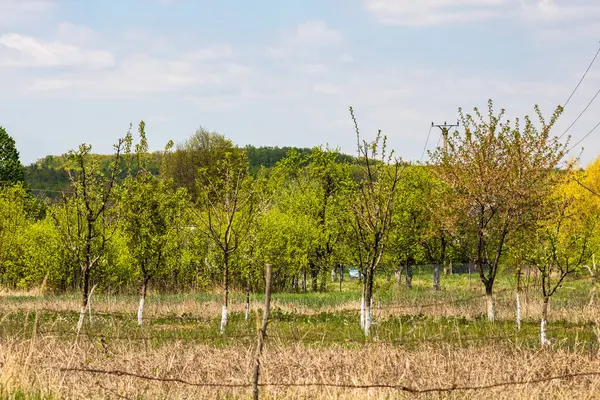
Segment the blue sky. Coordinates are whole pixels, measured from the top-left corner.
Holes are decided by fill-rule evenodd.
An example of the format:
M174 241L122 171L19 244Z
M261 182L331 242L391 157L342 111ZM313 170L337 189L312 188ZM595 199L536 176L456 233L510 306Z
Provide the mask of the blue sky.
M600 3L592 0L269 0L0 0L0 122L15 139L25 164L49 154L61 154L83 142L92 144L95 151L107 153L132 122L146 121L151 148L160 150L168 140L183 141L201 126L224 134L238 144L312 146L324 143L348 153L354 153L355 137L347 106L354 106L364 137L371 138L379 128L388 136L390 145L405 159L419 160L431 122L456 121L458 108L485 107L489 97L512 118L533 114L533 105L538 103L547 116L568 97L598 49L600 36ZM561 134L600 88L600 58L561 117L556 133ZM585 135L600 119L600 98L571 130L572 144ZM600 153L600 129L582 143L584 164ZM428 147L435 147L439 134L434 131Z

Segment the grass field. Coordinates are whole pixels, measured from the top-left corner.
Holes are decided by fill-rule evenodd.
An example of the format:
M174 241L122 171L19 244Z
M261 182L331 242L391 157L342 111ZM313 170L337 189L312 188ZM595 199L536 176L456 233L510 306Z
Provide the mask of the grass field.
M598 340L599 302L590 303L591 282L585 279L567 281L551 300L549 334L552 345L541 349L539 342L539 321L541 313L541 295L534 284L521 293L523 322L521 331L516 330L514 281L504 275L497 284L497 322L487 323L482 286L474 275L471 280L465 275L442 276L443 291L431 291L430 275L416 275L411 290L381 279L375 297L375 324L370 338L365 338L359 327L360 284L355 281L345 281L341 293L338 284L331 283L327 293L274 294L261 375L261 398L385 399L421 396L425 398L595 398L600 388L600 364ZM7 293L0 297L0 352L2 397L14 398L248 398L262 296L253 296L253 313L247 322L244 317L244 294L234 294L231 316L224 335L219 334L221 294L215 293L148 295L143 329L136 324L137 297L94 295L92 321L87 320L80 337L76 335L78 300L77 295L49 296ZM591 373L568 378L564 375ZM449 389L421 393L430 389Z

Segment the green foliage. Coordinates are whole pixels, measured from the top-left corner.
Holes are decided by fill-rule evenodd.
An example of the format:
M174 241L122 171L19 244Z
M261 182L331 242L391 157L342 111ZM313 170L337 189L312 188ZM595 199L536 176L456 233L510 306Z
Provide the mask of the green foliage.
M25 181L24 180L24 176L23 167L19 159L19 153L16 148L14 139L10 136L2 126L0 126L0 185L10 185Z
M430 165L411 165L394 158L380 132L372 142L361 141L357 128L358 156L351 157L324 146L304 149L247 146L241 149L222 135L200 128L190 139L173 150L149 152L143 121L140 125L140 141L134 145L130 134L119 142L114 155L95 155L87 144L63 156L49 156L26 168L25 178L36 195L49 197L44 207L29 194L26 185L18 184L0 188L0 283L6 287L26 289L45 284L53 291L67 291L83 287L89 278L99 291L128 292L151 277L153 290L168 292L184 290L206 291L219 287L258 292L264 287L264 264L272 263L275 292L301 291L305 280L315 292L333 289L329 273L340 265L356 267L366 274L368 291L384 297L393 292L393 283L382 280L400 266L426 264L439 267L448 262L477 262L481 278L490 288L500 267L520 268L533 263L544 275L557 277L568 263L568 273L579 271L600 248L596 222L600 199L600 163L592 164L585 172L557 171L565 147L549 135L561 109L547 122L541 117L537 126L526 117L525 122L504 120L504 112L494 113L490 103L489 115L462 115L465 131L448 137L448 150L437 149ZM360 283L353 281L353 293L360 293Z
M122 221L123 229L132 259L141 272L142 279L146 284L149 279L164 272L165 267L178 259L183 228L183 218L187 204L187 198L185 189L174 190L171 182L167 182L155 176L147 168L148 162L148 147L145 132L145 125L142 120L139 127L140 141L135 150L135 164L137 168L137 175L130 175L123 184L120 195L120 217Z
M556 176L554 172L566 152L566 145L550 135L551 131L562 111L559 106L549 121L545 121L537 105L535 110L539 120L539 127L526 115L523 125L519 119L505 120L505 110L495 113L491 99L488 104L488 114L484 117L476 107L474 116L460 112L464 134L455 133L448 137L448 149L438 149L432 156L432 161L436 166L434 170L438 179L446 183L451 190L455 212L459 218L463 242L471 245L470 251L480 273L481 280L490 295L501 262L507 238L537 222Z

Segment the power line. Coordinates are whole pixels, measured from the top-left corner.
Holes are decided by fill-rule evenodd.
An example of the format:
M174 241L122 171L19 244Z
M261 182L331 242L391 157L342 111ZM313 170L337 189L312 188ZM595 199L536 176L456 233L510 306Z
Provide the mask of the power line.
M599 48L591 62L581 78L575 88L571 93L567 100L563 106L563 110L567 106L572 98L591 69L594 64L600 53L600 48ZM584 109L573 122L558 138L559 139L563 137L579 120L582 116L589 108L594 101L600 93L600 89L590 101ZM566 155L575 147L579 144L593 132L600 124L600 123L581 139L573 146L567 150Z
M433 129L433 125L431 125L429 130L426 141L424 147L421 157L420 161L422 162L422 161L424 157L430 137L432 129Z
M582 142L588 137L600 126L600 122L593 127L586 135L577 142L570 148L567 150L567 154Z
M557 138L560 139L576 124L583 115L589 108L594 101L600 94L600 90L598 90L594 96L583 110L573 122L573 123Z
M571 93L567 100L563 106L563 108L567 108L566 107L578 89L590 70L597 58L600 53L600 48L599 48L591 62L580 80L573 91Z

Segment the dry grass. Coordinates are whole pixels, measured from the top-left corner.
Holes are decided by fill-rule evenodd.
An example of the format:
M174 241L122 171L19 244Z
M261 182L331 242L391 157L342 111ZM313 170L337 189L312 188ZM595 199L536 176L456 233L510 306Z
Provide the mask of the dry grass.
M586 324L586 337L564 330L551 347L540 349L536 346L537 324L530 324L520 340L514 332L498 340L486 336L512 329L515 311L514 292L507 291L497 295L497 324L493 326L481 321L485 308L485 297L461 301L451 293L431 293L419 298L414 296L397 297L376 311L378 323L389 319L389 325L381 324L382 341L335 343L339 339L360 334L357 329L359 302L354 300L319 306L306 305L306 297L275 299L273 309L290 320L274 320L271 326L272 337L266 343L261 382L271 385L260 388L265 399L387 399L406 398L551 399L596 398L600 388L600 376L589 376L538 383L528 381L571 373L600 372L597 338L590 332L598 318L600 307L579 298L582 291L551 301L550 324ZM206 321L160 321L139 331L134 321L138 298L101 296L93 299L93 310L97 312L131 315L131 322L104 316L94 324L90 336L82 335L75 341L72 330L72 316L47 314L36 314L35 310L50 310L73 313L78 307L78 297L40 297L28 293L26 298L2 299L0 311L5 314L0 321L0 394L31 395L35 398L93 399L98 398L175 398L179 399L248 398L254 347L254 338L221 339ZM218 319L221 305L217 297L176 296L172 301L169 297L148 299L145 315L148 319L175 316ZM296 384L323 383L337 385L396 385L418 389L485 386L508 381L522 381L526 383L472 391L463 390L417 394L390 388L357 389L337 387L304 386L284 387L275 384ZM541 314L541 299L537 294L521 295L523 320L538 321ZM253 322L230 321L232 337L253 332ZM159 379L150 380L127 375L112 375L64 370L68 368L126 372ZM239 385L243 387L204 387L175 382L165 382L160 379L181 379L190 383ZM332 334L333 341L295 342L293 336L317 338ZM388 334L397 338L418 340L399 345L384 341ZM244 303L234 302L229 311L243 314ZM417 315L399 322L392 317ZM198 338L188 333L195 330L203 330ZM325 311L333 317L322 318L316 315ZM201 340L204 335L214 335L216 340ZM476 341L459 339L474 334ZM441 317L465 317L445 321ZM173 337L165 337L165 331L173 331ZM404 331L398 329L395 324L404 324ZM151 340L140 340L140 336L150 336ZM252 308L262 307L257 300ZM29 311L24 323L20 319Z
M187 381L221 384L247 384L251 375L253 346L237 344L223 348L174 342L167 346L140 351L123 342L99 342L82 339L77 343L46 336L26 341L6 340L0 349L2 372L0 381L6 390L23 390L60 398L247 398L250 392L248 388L201 388L179 383L154 382L126 376L121 377L77 372L61 372L59 368L76 367L121 370L153 377L180 378ZM262 383L305 383L324 382L334 384L385 384L409 386L418 389L441 387L486 385L504 381L527 380L575 372L600 370L600 359L583 346L572 351L548 349L542 351L528 350L502 345L474 348L459 348L446 345L425 345L416 350L370 345L353 349L334 345L324 348L269 343L266 348ZM441 397L490 399L593 398L600 388L600 377L584 377L544 383L518 385L485 390L444 393ZM330 399L369 398L377 399L415 397L411 394L389 389L359 389L296 387L291 388L270 387L262 389L267 398L309 398ZM437 393L421 396L439 398Z
M413 300L403 299L375 307L375 313L378 318L383 319L400 315L423 315L431 317L463 317L473 319L484 314L486 310L486 299L475 294L469 301L451 298L443 298L420 303ZM222 304L220 300L212 300L198 301L191 297L176 301L161 301L148 297L144 311L145 318L178 317L189 316L205 319L220 318ZM25 296L32 300L0 303L0 313L45 311L68 312L76 312L79 308L79 299L72 297L46 297L28 292ZM580 306L559 307L551 300L549 310L550 321L560 321L578 324L595 322L600 314L600 299L590 304L586 301ZM309 316L323 313L338 314L342 313L359 315L360 301L349 301L325 307L313 307L273 300L272 308L283 312ZM138 300L135 296L125 297L121 296L117 297L103 296L100 300L92 299L93 312L135 316L137 312ZM539 320L542 312L542 299L538 294L521 295L521 314L523 320ZM515 320L515 292L504 292L496 296L496 315L499 320ZM228 310L232 313L243 313L246 305L241 302L231 302ZM262 301L253 301L251 305L252 309L262 308Z

